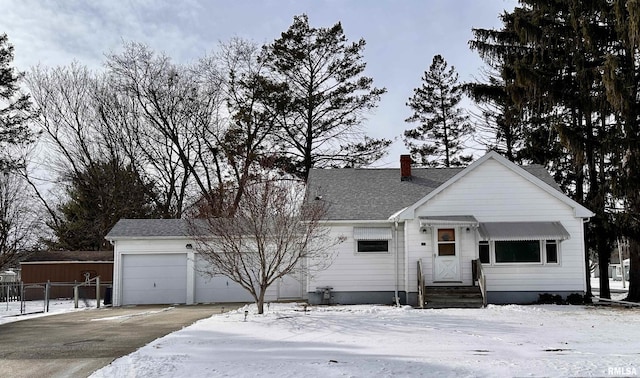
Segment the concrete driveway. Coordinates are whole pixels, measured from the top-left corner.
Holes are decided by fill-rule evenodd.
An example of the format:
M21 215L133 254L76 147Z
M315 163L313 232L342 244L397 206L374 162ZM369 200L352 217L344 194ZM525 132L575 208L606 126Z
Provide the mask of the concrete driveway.
M172 306L143 306L97 309L54 315L4 324L0 326L0 376L14 377L85 377L116 359L132 352L158 338L189 325L200 319L238 308L240 304Z

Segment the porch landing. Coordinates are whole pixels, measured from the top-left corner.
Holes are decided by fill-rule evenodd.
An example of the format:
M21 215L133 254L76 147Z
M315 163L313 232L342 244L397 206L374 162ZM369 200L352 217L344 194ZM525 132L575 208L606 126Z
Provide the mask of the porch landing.
M424 291L425 303L424 308L430 309L449 308L479 308L483 307L483 303L482 292L478 286L425 286Z

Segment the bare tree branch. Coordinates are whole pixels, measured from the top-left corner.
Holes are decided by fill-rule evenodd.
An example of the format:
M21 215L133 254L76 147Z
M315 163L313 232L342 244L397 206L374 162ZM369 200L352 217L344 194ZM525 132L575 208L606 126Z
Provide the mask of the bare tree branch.
M254 183L245 187L245 192L234 216L229 218L217 218L195 219L190 222L191 233L196 241L197 252L209 265L205 273L211 275L223 275L238 283L254 297L259 313L263 312L264 299L267 288L280 278L293 273L300 273L308 276L329 267L334 258L334 246L342 242L345 238L332 238L323 220L326 213L326 204L321 201L303 205L303 191L301 187L291 186L289 182L268 180ZM214 208L213 214L218 214Z

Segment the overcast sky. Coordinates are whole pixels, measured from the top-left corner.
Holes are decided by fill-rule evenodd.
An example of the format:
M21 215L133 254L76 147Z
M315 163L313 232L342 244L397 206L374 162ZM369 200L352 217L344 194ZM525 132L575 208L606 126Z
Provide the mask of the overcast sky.
M367 120L364 130L373 137L398 138L387 158L376 166L398 167L399 154L407 152L399 137L405 129L413 127L403 121L411 114L405 104L415 87L421 85L420 78L430 65L434 55L439 54L458 71L461 81L469 81L478 76L483 63L468 47L472 28L496 28L500 26L499 15L505 10L513 10L516 0L241 0L127 0L84 1L80 0L0 0L0 33L6 33L15 50L14 65L22 72L37 64L48 66L67 65L74 60L96 69L101 69L105 53L120 51L123 41L143 42L155 50L165 52L178 62L191 62L213 50L219 42L237 36L263 43L271 42L290 26L294 15L307 13L312 27L328 27L340 21L350 42L363 37L367 43L363 56L367 64L366 74L374 78L374 85L388 88L378 108Z

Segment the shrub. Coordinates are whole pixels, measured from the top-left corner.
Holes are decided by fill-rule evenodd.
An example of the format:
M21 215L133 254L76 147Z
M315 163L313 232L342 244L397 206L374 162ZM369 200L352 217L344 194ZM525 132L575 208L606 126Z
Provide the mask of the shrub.
M575 305L580 305L585 304L585 299L583 295L578 293L573 293L569 295L568 294L566 301L568 304Z
M564 302L561 296L559 295L555 295L548 293L542 293L544 294L539 294L538 304L564 304Z

